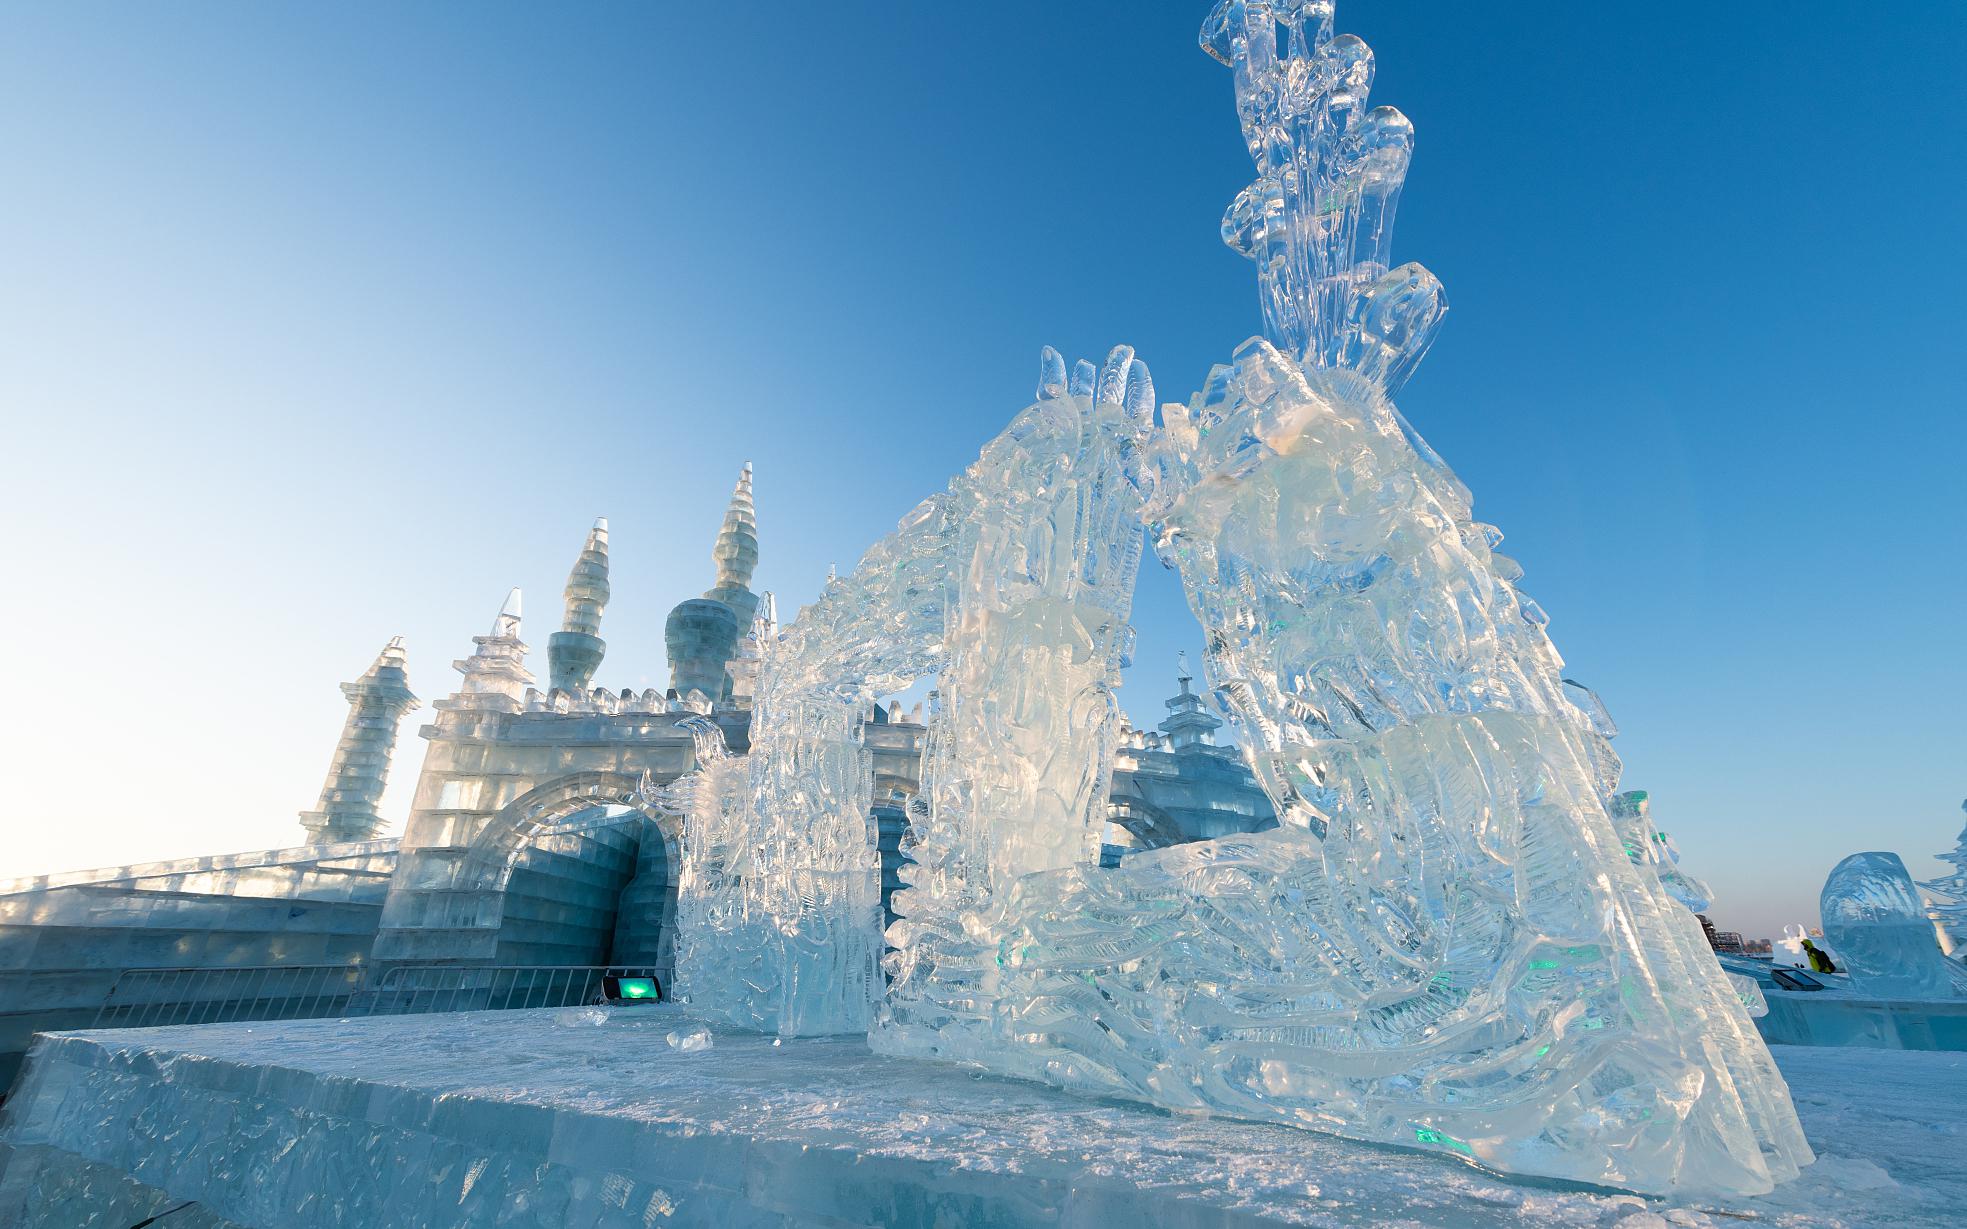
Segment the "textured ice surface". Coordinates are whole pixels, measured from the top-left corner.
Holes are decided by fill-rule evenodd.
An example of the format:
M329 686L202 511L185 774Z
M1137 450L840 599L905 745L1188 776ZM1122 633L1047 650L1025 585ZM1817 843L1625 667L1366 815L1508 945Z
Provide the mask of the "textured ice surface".
M1884 998L1930 999L1951 997L1956 993L1947 965L1937 946L1934 931L1900 857L1890 852L1863 852L1846 857L1828 875L1819 903L1825 936L1856 991Z
M1679 849L1666 832L1658 828L1652 819L1649 795L1644 791L1627 791L1614 797L1610 813L1628 858L1637 866L1650 868L1667 894L1694 913L1706 912L1712 902L1712 893L1706 884L1681 870Z
M1281 1126L1168 1114L1138 1104L1084 1099L954 1066L874 1057L855 1039L775 1039L727 1031L708 1052L678 1053L663 1040L685 1020L670 1006L610 1010L603 1026L561 1029L550 1011L126 1031L52 1043L7 1108L0 1138L43 1154L36 1173L0 1175L0 1223L31 1229L121 1229L186 1199L239 1225L348 1229L493 1225L532 1229L810 1224L1011 1226L1226 1225L1595 1226L1897 1226L1919 1229L1955 1224L1967 1190L1961 1167L1967 1055L1791 1049L1777 1051L1823 1163L1768 1197L1714 1201L1686 1194L1656 1200L1490 1175L1444 1155L1381 1148ZM106 1198L106 1187L133 1179L173 1197L140 1204ZM22 1216L22 1202L50 1188L67 1196L45 1216ZM71 1155L59 1166L43 1144Z
M962 895L973 867L1005 874L1095 857L1119 716L1112 694L1140 550L1139 500L1131 476L1154 397L1145 367L1122 346L1098 374L1085 362L1070 379L1057 352L1046 351L1039 395L942 494L925 501L777 636L762 628L749 755L735 762L707 734L698 738L698 772L670 789L687 818L679 890L678 995L717 1020L793 1036L866 1031L880 986L881 925L878 859L869 832L872 770L860 727L872 701L939 670L944 699L928 754L951 841L915 852L919 863L935 868L935 890ZM979 815L1016 811L1026 822L1015 831L953 818L973 811L980 795L991 802Z
M963 921L1026 875L1097 865L1120 717L1113 691L1129 633L1128 618L1142 546L1140 493L1136 480L1140 432L1152 425L1153 394L1146 370L1124 346L1112 352L1098 376L1086 362L1068 379L1061 356L1048 349L1041 359L1039 400L1019 416L959 481L966 514L956 521L945 650L925 772L931 798L910 829L894 907L902 917L890 930L889 982L876 1043L896 1051L935 1051L942 1031L977 1029L1000 957L998 933Z
M947 583L946 496L925 501L846 578L838 578L780 634L761 624L749 755L729 758L709 725L698 732L698 771L670 788L687 817L678 889L677 994L700 1012L729 1023L791 1036L863 1031L879 986L880 923L879 859L868 832L873 771L859 725L875 696L901 689L936 667L943 637L943 594Z

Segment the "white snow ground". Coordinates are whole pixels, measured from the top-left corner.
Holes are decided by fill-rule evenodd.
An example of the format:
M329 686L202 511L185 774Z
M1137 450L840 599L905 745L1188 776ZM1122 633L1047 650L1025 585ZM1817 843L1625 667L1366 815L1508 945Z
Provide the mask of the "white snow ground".
M480 1013L58 1035L42 1042L5 1112L4 1141L72 1152L243 1226L530 1225L1017 1225L1612 1226L1956 1226L1967 1204L1967 1053L1780 1047L1775 1050L1819 1159L1797 1182L1750 1201L1659 1200L1494 1176L1442 1155L1370 1146L1288 1128L1168 1114L1133 1104L1090 1100L949 1065L876 1058L857 1040L785 1040L720 1032L709 1050L679 1052L666 1037L689 1030L677 1008L648 1006L601 1011ZM0 1215L36 1224L18 1187L62 1185L43 1176L0 1184Z

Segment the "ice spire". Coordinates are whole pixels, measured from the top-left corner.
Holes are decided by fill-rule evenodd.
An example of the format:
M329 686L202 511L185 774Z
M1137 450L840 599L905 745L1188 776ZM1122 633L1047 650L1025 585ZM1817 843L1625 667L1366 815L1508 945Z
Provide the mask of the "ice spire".
M301 813L301 824L311 844L374 839L383 827L377 808L385 786L398 725L403 715L418 706L418 700L409 690L402 636L390 640L360 679L340 685L350 708L315 811Z
M731 497L713 554L717 567L716 585L705 593L704 597L726 602L738 617L740 628L749 631L759 600L748 587L758 560L758 541L752 493L752 464L746 461Z
M438 707L449 709L496 709L517 713L523 706L525 690L536 681L523 663L528 647L520 640L522 592L516 587L509 592L488 634L472 638L477 649L471 657L453 662L453 667L464 676L458 692L436 703Z
M551 687L569 692L585 691L604 657L606 643L599 637L600 621L610 596L607 518L596 519L564 589L565 610L562 629L549 637L548 648Z
M740 639L750 634L759 599L748 587L759 554L752 494L752 465L746 462L736 484L712 555L717 565L716 584L701 597L682 602L670 612L665 629L665 641L671 666L671 689L684 699L697 690L715 702L732 695L733 680L728 667L736 655Z

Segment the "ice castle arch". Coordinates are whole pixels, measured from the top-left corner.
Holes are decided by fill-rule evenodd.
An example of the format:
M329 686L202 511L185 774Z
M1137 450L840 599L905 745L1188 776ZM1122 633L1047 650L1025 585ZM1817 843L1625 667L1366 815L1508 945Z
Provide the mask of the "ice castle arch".
M1147 370L1123 346L1100 368L1044 354L1038 400L765 648L749 759L712 761L686 783L677 983L700 1012L780 1033L862 1031L884 1052L956 1059L1073 1088L1443 1151L1500 1170L1659 1192L1758 1193L1812 1160L1780 1076L1689 913L1626 856L1609 812L1621 769L1602 728L1568 695L1545 619L1462 485L1391 401L1427 349L1447 304L1431 273L1389 263L1391 224L1412 146L1412 126L1392 107L1367 108L1373 57L1317 0L1224 0L1204 24L1202 46L1230 67L1256 178L1224 216L1224 240L1257 264L1266 335L1246 343L1187 404L1157 408ZM1239 721L1279 828L1138 853L1111 869L1097 865L1118 716L1112 699L1145 525L1181 581L1207 643L1203 672L1218 703ZM885 958L859 717L871 700L934 672L940 691Z
M668 974L672 968L676 923L676 870L681 864L682 819L652 799L648 776L608 770L580 770L546 780L498 808L463 845L408 847L383 907L376 951L379 963L407 960L497 961L512 964L637 964ZM607 876L590 896L615 902L586 953L532 951L524 917L515 916L514 875L553 876L557 862L585 877ZM553 930L558 937L580 929L569 923L563 906ZM555 858L555 845L582 845L579 858ZM537 870L527 864L534 854L542 855Z

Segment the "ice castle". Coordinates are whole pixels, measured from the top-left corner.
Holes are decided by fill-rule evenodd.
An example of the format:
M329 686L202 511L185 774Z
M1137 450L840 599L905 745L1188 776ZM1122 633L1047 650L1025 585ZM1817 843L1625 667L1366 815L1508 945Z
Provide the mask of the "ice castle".
M453 694L435 700L408 822L400 836L387 836L379 809L400 722L418 707L402 638L390 640L367 670L341 688L350 706L316 807L300 815L302 845L0 882L0 1087L11 1081L33 1032L89 1025L128 971L453 963L514 967L622 965L652 969L666 984L672 974L680 820L653 802L654 790L696 766L692 718L713 723L732 754L746 751L760 654L757 633L775 626L773 601L750 588L760 549L749 464L738 479L714 545L715 584L673 608L665 625L671 684L665 692L599 687L607 646L600 633L610 596L609 524L601 518L586 535L566 583L560 627L547 640L545 688L528 667L518 589L454 667L460 676ZM1274 826L1274 812L1238 750L1216 743L1221 722L1205 710L1186 669L1159 728L1128 729L1116 759L1104 856L1110 865L1128 852ZM872 761L870 820L878 834L885 898L898 886L907 805L921 792L925 713L896 704L868 709L863 730Z
M604 688L608 525L597 521L572 568L544 691L528 668L516 589L437 708L404 835L383 841L377 812L397 723L415 704L400 643L344 689L351 711L301 848L12 884L16 1026L55 1027L62 998L150 962L124 1003L139 1020L225 985L229 1015L209 1028L58 1033L39 1042L6 1117L0 1208L49 1225L89 1196L114 1201L119 1222L287 1225L1398 1223L1707 1223L1708 1213L1792 1222L1826 1190L1786 1080L1750 1018L1762 997L1718 964L1692 911L1707 900L1627 791L1603 706L1570 680L1498 528L1473 518L1472 494L1393 403L1447 311L1442 284L1389 249L1414 129L1394 107L1370 107L1372 53L1333 26L1330 0L1222 0L1205 19L1200 45L1229 69L1255 177L1224 215L1223 239L1256 264L1264 324L1184 402L1164 403L1129 346L1096 363L1042 351L1035 400L786 625L750 585L759 550L748 467L724 516L713 586L666 621L672 685L662 694ZM1186 666L1156 730L1133 728L1116 702L1145 531L1181 583L1204 640L1202 699ZM1893 962L1925 920L1898 859L1866 853L1835 873L1823 910L1881 986L1939 990L1945 971ZM605 1000L535 998L560 970L601 968ZM1885 1220L1932 1223L1856 1166L1843 1161ZM908 717L879 701L932 679L936 702ZM299 962L365 972L349 984L288 976ZM1216 747L1214 707L1239 721L1247 752ZM671 984L671 1004L628 990L647 972Z

